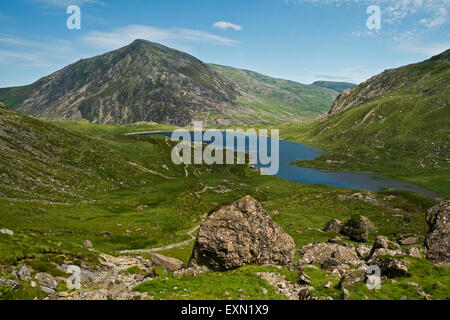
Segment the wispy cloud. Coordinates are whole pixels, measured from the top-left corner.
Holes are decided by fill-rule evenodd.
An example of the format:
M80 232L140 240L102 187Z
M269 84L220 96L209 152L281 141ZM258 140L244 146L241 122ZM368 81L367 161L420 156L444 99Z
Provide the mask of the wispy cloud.
M450 7L450 0L284 0L285 3L290 4L333 5L337 6L348 5L355 5L366 6L376 4L382 8L383 23L393 24L397 23L408 17L413 17L420 23L427 27L432 28L440 26L446 23L448 18L448 11Z
M218 28L223 30L230 29L228 28L233 29L236 31L240 31L242 30L242 26L234 24L229 22L223 21L217 21L219 22L215 22L212 26L214 28Z
M128 44L137 39L143 39L155 42L164 43L171 43L171 44L179 42L183 43L190 42L202 42L223 45L233 45L237 43L237 41L227 38L215 35L205 31L181 28L167 29L142 25L129 25L129 26L118 28L108 32L92 31L81 37L83 42L93 47L103 49L114 49Z

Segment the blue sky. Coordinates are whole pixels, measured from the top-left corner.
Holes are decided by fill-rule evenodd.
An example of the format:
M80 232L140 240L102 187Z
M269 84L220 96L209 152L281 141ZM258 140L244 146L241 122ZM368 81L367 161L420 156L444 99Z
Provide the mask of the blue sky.
M190 53L203 61L252 70L268 75L306 83L322 80L361 82L383 70L423 60L450 47L450 30L448 16L450 9L450 0L227 0L9 0L1 0L0 5L0 87L28 84L65 66L78 60L119 48L138 38L154 41ZM66 26L66 8L70 5L78 5L81 9L81 30L69 30ZM375 4L381 8L381 30L369 30L366 24L369 15L366 11L369 6Z

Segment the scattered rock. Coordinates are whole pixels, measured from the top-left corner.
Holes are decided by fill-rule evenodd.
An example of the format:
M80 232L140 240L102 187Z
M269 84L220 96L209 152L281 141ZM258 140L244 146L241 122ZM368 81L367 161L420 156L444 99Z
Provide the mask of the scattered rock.
M298 283L303 285L307 285L311 284L311 278L302 271L300 271L298 279Z
M332 282L328 281L324 286L324 288L329 289L331 288L332 284Z
M148 206L146 205L142 205L138 206L136 210L139 211L144 211L148 209Z
M20 287L20 283L18 281L7 279L0 279L0 288L1 286L5 286L7 287L11 290L15 290L19 288Z
M340 233L343 227L344 227L344 223L341 221L337 219L332 219L325 224L322 230L325 232L333 232Z
M17 272L17 278L23 281L28 281L31 277L31 273L27 267L26 265L21 265L18 271Z
M35 281L31 281L30 284L30 285L32 288L36 288L37 286L36 282Z
M83 242L83 246L89 248L93 248L93 245L91 241L90 240L86 240Z
M58 281L53 277L47 273L38 273L35 275L35 279L37 279L41 287L41 290L46 293L51 294L51 295L55 293L58 288Z
M262 288L262 293L263 295L267 295L268 291L266 288Z
M386 236L380 235L379 234L375 240L374 244L371 250L371 255L373 256L377 249L386 249L382 252L387 252L387 250L391 250L393 251L397 250L401 251L401 247L398 244L394 242L389 240Z
M433 289L434 290L435 290L441 287L441 283L439 281L435 283L434 282Z
M450 264L450 200L444 200L437 205L429 209L426 215L426 219L430 229L425 238L425 245L428 250L426 258L435 264Z
M343 299L346 300L350 297L350 293L349 293L348 289L344 288L342 291L343 295Z
M259 278L266 281L274 288L277 293L282 294L286 296L291 300L307 300L311 299L310 292L313 288L307 285L301 285L297 283L292 283L286 280L286 278L278 274L265 272L266 273L255 273Z
M150 257L153 262L156 266L161 267L168 270L175 271L180 270L186 267L183 262L177 259L170 257L165 256L160 254L152 253Z
M414 247L410 247L405 250L406 255L417 258L422 258L422 254L420 252L418 248Z
M12 236L13 234L14 236L14 232L11 230L5 228L1 228L3 229L0 229L0 233Z
M423 290L423 287L416 283L412 282L407 282L407 285L414 287L416 290Z
M332 237L334 238L330 238L328 241L328 243L342 244L342 240L343 241L341 237Z
M348 220L345 224L340 233L347 236L352 240L358 242L367 242L369 233L374 229L374 225L370 220L363 216L354 216Z
M344 289L345 288L352 285L359 283L364 282L365 278L366 278L365 271L366 270L360 269L355 269L357 270L352 270L343 276L341 280L338 285L338 288Z
M368 259L366 258L370 257L371 251L371 247L365 244L360 244L356 249L358 256L363 259Z
M356 266L365 263L359 259L355 249L352 245L349 244L344 246L342 245L330 243L312 243L303 247L300 251L302 255L301 262L305 264L317 263L322 265L326 259L332 258L336 260L341 264L350 264Z
M378 258L373 258L369 261L368 265L375 265L379 267L381 271L381 275L391 278L405 276L409 276L408 269L409 262L407 261L390 257L381 258L377 257Z
M291 236L285 233L270 217L257 201L247 196L214 212L200 226L194 249L188 266L204 266L210 269L222 271L236 268L246 264L255 263L259 264L286 265L292 263L295 252L295 244Z
M278 215L279 213L279 211L278 210L274 210L270 212L270 215Z
M417 243L420 238L421 237L415 236L411 236L413 237L408 237L397 240L400 245L413 245Z

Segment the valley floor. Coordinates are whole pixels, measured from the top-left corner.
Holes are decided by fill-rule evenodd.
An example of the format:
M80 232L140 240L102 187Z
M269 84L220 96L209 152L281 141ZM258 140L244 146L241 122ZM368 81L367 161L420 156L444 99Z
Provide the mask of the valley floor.
M69 122L56 125L91 137L128 162L142 168L147 181L139 185L128 183L112 191L93 190L81 198L68 199L47 194L35 199L5 198L0 200L0 228L11 230L13 234L0 233L0 278L16 281L11 272L25 263L34 273L45 272L59 279L58 292L65 292L60 296L65 299L72 294L63 281L68 277L59 266L69 264L82 265L88 270L101 270L100 255L123 256L142 262L149 258L150 250L181 243L186 245L173 246L157 252L187 263L193 248L192 236L204 217L220 204L229 203L245 195L250 195L260 202L267 212L279 212L271 217L293 238L298 249L311 242L325 242L337 234L321 231L323 225L331 219L346 220L355 214L364 215L374 223L376 231L370 234L369 245L373 243L377 235L384 235L395 241L406 235L420 236L419 249L428 229L425 219L425 211L437 202L423 196L406 192L388 191L369 193L318 185L301 184L255 173L247 165L219 166L175 166L170 160L171 142L163 136L124 136L129 132L168 130L168 126L147 125L118 127ZM126 269L114 269L116 274L126 274L145 298L164 299L285 299L289 298L260 277L256 273L272 273L284 276L287 282L295 283L299 272L280 267L260 266L246 266L233 271L201 273L195 276L178 274L157 269L151 281L142 276L141 264L137 262ZM351 286L349 299L424 299L410 283L415 283L433 299L450 299L450 268L436 266L424 259L408 257L411 276L384 280L379 291L370 290L362 283ZM382 167L357 165L348 169L364 169L379 168L379 172L388 176L421 184L448 196L448 176L446 171L419 172L415 175L386 170ZM343 299L342 291L334 287L339 282L338 278L314 265L304 271L312 278L313 296L323 299ZM19 288L12 289L7 286L0 286L0 299L25 299L44 298L48 295L32 285L33 280L19 280ZM282 139L305 142L300 135L294 133L295 126L282 128ZM439 176L443 174L445 183L439 185ZM333 283L329 289L323 286L328 282ZM344 243L358 244L345 238ZM127 287L128 293L132 296L133 288ZM94 247L86 246L86 240Z

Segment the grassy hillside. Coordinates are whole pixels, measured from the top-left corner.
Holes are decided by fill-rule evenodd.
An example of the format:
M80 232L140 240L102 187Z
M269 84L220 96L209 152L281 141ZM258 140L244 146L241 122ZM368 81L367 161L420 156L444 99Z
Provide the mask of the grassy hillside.
M166 130L170 127L145 124L127 126L99 125L82 122L48 123L0 109L0 132L2 159L10 152L14 155L8 158L11 163L2 162L0 169L2 192L0 199L0 227L14 231L14 235L0 234L0 278L8 277L11 267L25 263L36 272L45 271L57 276L67 276L56 268L63 263L85 264L93 268L98 262L98 252L117 254L119 250L153 248L189 239L187 232L199 224L203 215L220 204L232 201L245 195L251 195L260 202L267 211L279 210L273 219L294 238L297 247L316 241L326 241L335 234L319 232L324 223L332 218L345 220L354 214L363 214L375 223L377 231L369 236L372 243L378 233L395 240L404 234L416 234L423 237L427 230L423 212L435 202L422 196L403 192L369 193L383 205L377 205L349 197L356 191L323 186L296 183L254 173L246 165L208 166L176 166L169 160L173 143L163 136L124 136L125 133L150 130ZM225 273L208 273L198 277L176 277L171 273L160 273L155 280L141 285L138 289L148 293L158 299L223 299L242 297L246 299L285 299L254 274L267 271L283 274L291 281L296 281L298 271L257 266L248 266ZM404 288L409 280L419 283L436 299L448 299L448 269L434 266L422 259L413 260L412 278L401 278L396 285L386 279L382 291L367 291L364 283L351 288L352 298L398 298L403 294L414 300L420 297ZM337 285L339 280L320 269L307 271L317 289L314 296L342 299L340 290L334 288L325 290L323 286L328 280ZM43 298L45 294L31 287L29 282L22 282L19 289L12 291L0 287L0 298ZM192 244L160 253L188 261L192 248ZM82 245L84 240L91 240L96 251L89 250ZM47 175L55 180L47 188L44 179ZM443 284L439 290L431 289L437 279ZM137 211L139 205L147 205L147 210ZM268 295L262 295L261 286L268 289ZM13 178L20 190L7 181ZM70 195L62 189L70 190Z
M281 122L310 119L314 118L328 111L330 106L338 94L335 90L306 85L291 81L269 77L252 71L237 69L230 67L215 65L211 65L213 69L240 87L244 92L242 95L237 97L237 102L252 109L260 119L266 122L271 119Z
M345 82L325 81L317 81L312 84L314 86L325 88L328 88L336 91L340 93L345 90L350 89L354 89L352 88L356 87L356 84Z
M304 162L300 164L330 169L373 171L428 187L447 196L450 194L450 132L449 128L450 110L450 60L450 50L442 54L427 61L384 72L353 89L347 96L339 98L335 104L338 108L326 117L307 123L286 126L284 138L300 141L319 146L326 154L314 162Z

